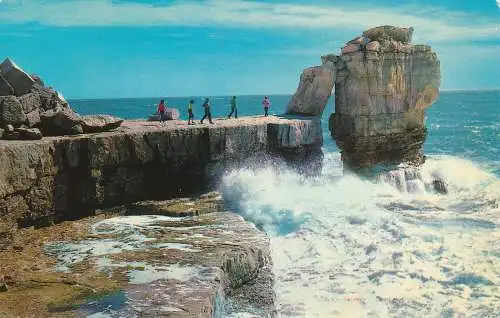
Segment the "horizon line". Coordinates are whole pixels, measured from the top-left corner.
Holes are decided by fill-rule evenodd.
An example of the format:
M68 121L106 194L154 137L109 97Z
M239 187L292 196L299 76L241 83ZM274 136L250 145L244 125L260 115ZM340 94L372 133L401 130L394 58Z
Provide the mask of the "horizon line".
M252 96L287 96L295 94L293 93L267 93L259 94L245 94L209 95L182 95L172 96L162 95L156 96L134 97L85 97L67 98L67 100L79 101L88 100L109 100L114 99L114 100L137 99L147 99L184 98L206 98L207 96L210 98L224 97L237 96L243 96L247 97ZM440 92L471 92L494 91L500 91L500 87L496 88L478 88L472 89L468 88L464 89L440 89Z

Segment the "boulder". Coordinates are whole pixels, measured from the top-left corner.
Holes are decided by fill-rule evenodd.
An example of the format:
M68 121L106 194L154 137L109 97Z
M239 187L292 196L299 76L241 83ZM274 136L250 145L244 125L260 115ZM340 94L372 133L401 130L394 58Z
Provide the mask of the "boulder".
M23 111L21 104L15 96L0 96L0 125L4 126L10 124L16 127L26 123L27 118Z
M29 128L21 127L15 129L15 132L19 133L19 139L24 140L37 140L42 139L43 136L40 130L36 128Z
M412 27L404 28L386 25L387 26L381 26L372 28L363 32L363 36L371 40L369 41L375 41L392 40L405 43L411 43L414 30Z
M286 113L289 114L297 114L315 116L321 116L331 94L335 82L336 72L335 66L331 63L320 66L312 67L304 70L300 78L300 82L296 92L288 105Z
M178 120L180 117L180 113L178 109L172 108L167 108L167 109L165 112L165 119L168 120Z
M82 125L84 133L94 133L107 131L115 129L119 127L123 123L123 119L108 115L104 115L100 114L101 115L90 115L81 117Z
M432 181L432 185L435 191L439 194L448 194L448 188L445 181L440 178L436 178Z
M12 87L16 96L20 96L30 92L35 82L31 77L18 66L10 59L6 58L2 64L0 64L0 72L5 79Z
M41 122L41 128L43 135L48 136L73 135L82 134L83 132L82 122L80 116L69 109L65 108L58 108L56 109L48 110L40 114Z
M42 109L46 110L58 108L69 108L69 104L65 100L61 98L60 94L52 88L39 85L35 84L33 88L33 92L39 96Z
M180 113L177 109L173 108L167 108L164 115L164 120L178 120L180 117ZM155 113L148 118L148 121L159 121L160 119L160 115L157 113Z
M3 96L14 95L14 90L10 84L7 81L0 73L0 96Z
M41 123L40 113L41 112L37 109L31 112L26 114L27 121L27 125L30 127L32 127L36 126Z
M37 110L41 108L41 101L40 96L36 93L28 93L18 97L19 102L21 103L22 109L25 114L29 113L35 110Z

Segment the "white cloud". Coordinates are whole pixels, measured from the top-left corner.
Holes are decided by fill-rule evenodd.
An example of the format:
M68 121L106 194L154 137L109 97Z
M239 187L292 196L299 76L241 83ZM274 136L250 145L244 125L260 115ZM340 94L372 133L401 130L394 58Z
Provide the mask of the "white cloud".
M418 40L422 41L431 40L470 39L491 36L499 36L497 26L486 22L474 23L470 21L480 21L479 17L472 17L462 12L456 12L434 9L415 10L409 7L371 9L367 8L352 10L333 5L294 4L236 0L210 0L204 1L180 0L164 6L133 2L114 2L110 0L7 0L0 4L0 23L20 24L31 22L60 27L81 26L205 26L251 28L284 28L363 29L378 25L390 24L415 27Z

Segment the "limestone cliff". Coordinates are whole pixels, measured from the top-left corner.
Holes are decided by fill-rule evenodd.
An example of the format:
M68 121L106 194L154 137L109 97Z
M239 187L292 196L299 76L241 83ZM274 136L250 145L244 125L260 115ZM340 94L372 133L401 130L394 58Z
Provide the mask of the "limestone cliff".
M243 118L238 121L217 121L213 126L189 126L183 121L173 121L161 128L156 123L140 122L126 122L115 131L69 137L50 137L34 141L0 141L0 239L18 226L45 224L54 221L74 219L93 214L96 208L107 207L138 201L182 196L205 186L218 172L217 165L227 169L227 164L270 153L285 153L306 154L322 146L322 132L318 121L307 119L288 119L271 116L267 118Z
M330 119L330 128L333 137L342 151L345 162L350 168L357 169L371 167L379 163L421 162L423 157L420 151L426 136L424 121L424 111L438 98L440 83L440 62L436 54L429 46L410 44L413 28L397 28L389 26L382 26L365 31L362 36L347 43L336 64L337 74L335 90L335 112Z

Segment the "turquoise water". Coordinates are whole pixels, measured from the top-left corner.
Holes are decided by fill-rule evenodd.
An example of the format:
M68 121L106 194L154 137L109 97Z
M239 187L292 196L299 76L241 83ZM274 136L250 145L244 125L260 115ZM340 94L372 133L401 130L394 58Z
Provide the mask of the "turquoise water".
M327 106L324 117L324 161L321 175L311 178L302 176L284 166L266 165L258 169L229 169L220 182L220 190L229 206L270 235L278 308L281 317L499 317L500 305L500 91L443 92L438 101L427 112L428 137L424 146L428 161L416 171L401 169L386 173L376 180L365 180L352 175L344 175L339 153L327 130L327 118L333 110L332 102ZM74 108L81 113L109 113L126 118L145 118L155 110L158 98L132 100L70 101ZM240 116L261 114L261 96L242 96L239 107ZM213 111L216 116L222 116L229 111L229 97L212 98ZM449 191L448 195L439 195L427 187L436 175L446 182ZM272 113L281 114L284 110L291 96L270 96L273 103ZM167 99L171 108L185 105L190 98ZM404 189L396 188L395 184L405 184ZM201 97L197 101L199 119Z

